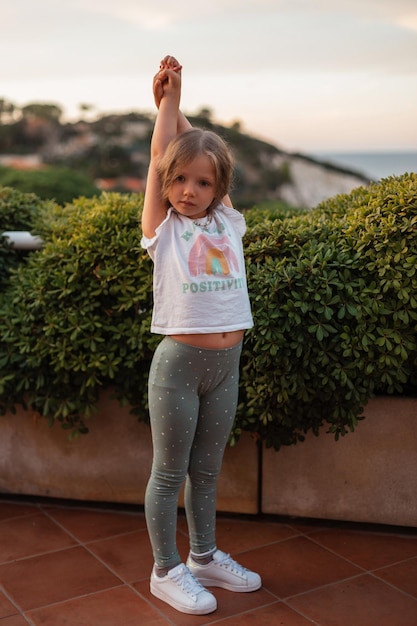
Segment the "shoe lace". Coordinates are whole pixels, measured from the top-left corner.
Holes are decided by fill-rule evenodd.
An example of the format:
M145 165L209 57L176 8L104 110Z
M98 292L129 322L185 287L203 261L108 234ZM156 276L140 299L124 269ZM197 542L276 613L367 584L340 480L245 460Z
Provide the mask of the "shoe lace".
M230 556L230 554L225 554L218 562L220 566L230 571L239 575L243 576L247 570Z
M202 591L204 591L204 587L200 583L194 576L187 567L183 567L176 575L172 577L173 582L179 586L185 593L192 596L196 596Z

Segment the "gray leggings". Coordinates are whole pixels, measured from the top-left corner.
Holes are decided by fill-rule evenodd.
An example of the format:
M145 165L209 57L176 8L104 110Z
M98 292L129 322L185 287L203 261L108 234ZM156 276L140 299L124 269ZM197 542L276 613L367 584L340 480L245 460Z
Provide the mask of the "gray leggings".
M203 349L178 342L169 337L165 337L155 351L149 375L149 406L153 446L153 461L151 473L145 496L145 514L155 562L159 567L171 567L181 562L176 543L178 498L180 490L185 481L184 500L192 553L203 554L216 548L215 528L216 522L216 488L225 449L235 417L238 396L239 366L242 343L227 349Z

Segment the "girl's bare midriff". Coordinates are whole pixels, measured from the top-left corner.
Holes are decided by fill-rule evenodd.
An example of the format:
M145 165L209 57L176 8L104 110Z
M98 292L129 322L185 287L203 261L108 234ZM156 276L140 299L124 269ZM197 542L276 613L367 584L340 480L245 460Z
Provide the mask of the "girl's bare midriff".
M236 331L215 333L199 334L185 334L171 335L171 337L177 341L196 347L211 349L220 349L229 348L239 344L242 339L244 334L244 330L238 330Z

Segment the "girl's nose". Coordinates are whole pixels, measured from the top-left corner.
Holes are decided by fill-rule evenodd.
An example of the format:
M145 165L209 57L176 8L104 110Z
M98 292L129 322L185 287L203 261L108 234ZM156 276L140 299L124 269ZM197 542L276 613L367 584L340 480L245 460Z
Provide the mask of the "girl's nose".
M188 182L184 188L184 194L188 196L192 196L195 195L194 186L191 182Z

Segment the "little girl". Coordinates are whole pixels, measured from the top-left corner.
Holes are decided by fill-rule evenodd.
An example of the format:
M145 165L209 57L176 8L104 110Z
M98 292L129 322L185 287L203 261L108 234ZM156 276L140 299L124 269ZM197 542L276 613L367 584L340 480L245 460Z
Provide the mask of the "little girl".
M212 132L193 129L180 110L181 67L173 57L167 55L162 62L152 86L158 111L151 144L151 153L142 220L142 244L154 262L154 304L151 331L165 336L155 351L149 375L149 406L153 446L153 464L145 498L145 514L155 561L150 584L152 594L183 613L208 614L217 608L216 598L204 587L215 586L238 592L248 592L261 588L260 576L244 568L216 547L216 488L225 449L235 417L238 394L239 364L244 331L253 325L247 289L242 244L245 227L244 217L233 208L228 194L233 168L232 156L221 138ZM190 552L186 564L181 562L176 543L178 495L185 480L184 501L190 540Z

